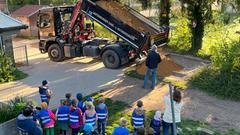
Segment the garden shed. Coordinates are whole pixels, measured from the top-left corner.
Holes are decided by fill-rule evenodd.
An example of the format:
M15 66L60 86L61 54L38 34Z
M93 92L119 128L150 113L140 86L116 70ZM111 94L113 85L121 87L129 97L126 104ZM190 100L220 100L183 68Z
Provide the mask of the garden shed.
M26 37L37 37L38 35L37 20L38 16L37 15L39 10L45 6L39 5L26 5L22 7L11 13L11 16L15 18L28 25L29 26L28 29L24 30L20 30L22 31L17 35L21 36Z
M0 51L9 54L11 56L13 56L13 52L12 39L13 35L17 34L21 29L25 29L29 27L28 26L17 20L7 15L0 11Z

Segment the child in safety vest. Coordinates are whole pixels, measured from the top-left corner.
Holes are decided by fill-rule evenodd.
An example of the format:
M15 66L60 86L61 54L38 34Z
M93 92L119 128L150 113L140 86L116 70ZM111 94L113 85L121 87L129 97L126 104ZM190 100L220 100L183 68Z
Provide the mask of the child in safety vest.
M72 105L70 111L69 117L70 121L70 127L72 130L72 135L78 135L78 134L80 130L81 126L83 126L83 117L81 109L77 108L77 100L75 99L72 100Z
M160 130L162 121L161 123L161 111L156 111L154 116L151 121L150 126L154 131L154 135L160 135Z
M127 119L123 117L120 119L120 126L115 128L114 129L112 133L112 135L129 135L129 131L126 127L127 123Z
M54 135L54 115L52 111L48 109L48 104L46 102L42 102L41 105L42 108L37 115L37 118L42 122L40 123L44 126L46 134L47 135Z
M66 101L66 105L70 107L72 103L71 95L72 97L71 93L66 93L65 95Z
M108 116L108 110L106 104L105 105L104 100L101 96L98 100L98 105L97 105L95 110L96 110L98 118L97 129L98 127L98 133L101 135L105 135L105 131L106 123Z
M66 104L66 100L62 100L64 101L61 101L61 106L59 106L57 110L55 115L57 120L57 124L60 131L60 134L63 135L67 135L67 132L69 124L69 117L70 109Z
M132 114L131 121L131 123L134 128L134 133L136 134L137 129L140 128L144 128L146 123L145 120L146 119L145 116L145 111L143 107L143 103L142 101L138 101L137 104L137 108L135 108Z
M77 107L80 108L83 113L85 112L86 107L84 102L82 98L83 98L83 97L81 93L78 93L76 96L76 97L78 101Z
M92 126L95 131L96 127L96 126L98 118L97 114L95 110L95 108L93 104L93 103L88 101L87 103L86 101L86 107L87 109L84 114L83 119L84 124L88 124L92 125Z

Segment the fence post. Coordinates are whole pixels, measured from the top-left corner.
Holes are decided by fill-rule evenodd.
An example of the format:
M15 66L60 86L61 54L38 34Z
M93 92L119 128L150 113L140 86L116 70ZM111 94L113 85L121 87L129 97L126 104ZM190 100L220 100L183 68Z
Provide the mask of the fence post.
M25 53L26 61L27 65L29 65L28 56L27 50L27 46L25 44Z
M171 81L169 84L170 93L171 107L172 114L173 128L173 135L177 135L176 130L176 124L175 117L174 104L173 98L173 94L172 90L173 92L172 86L173 88Z

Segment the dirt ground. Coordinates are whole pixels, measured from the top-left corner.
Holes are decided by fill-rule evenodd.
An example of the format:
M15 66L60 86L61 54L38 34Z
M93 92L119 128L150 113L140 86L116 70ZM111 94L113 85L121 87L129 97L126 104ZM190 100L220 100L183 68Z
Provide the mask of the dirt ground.
M239 102L228 101L224 100L218 99L198 90L192 89L186 89L183 93L184 96L183 101L182 117L188 119L197 120L202 121L208 123L213 127L219 130L236 129L240 129L240 118L239 116L240 106ZM145 110L161 110L161 112L164 112L164 108L163 97L164 93L169 89L168 85L159 84L155 90L147 89L142 89L143 80L122 76L121 78L112 82L112 88L104 93L106 97L112 98L112 99L126 102L130 105L129 108L130 110L135 106L137 101L141 99L144 103ZM176 60L184 66L184 70L180 74L190 74L200 67L207 65L203 62L179 57L180 56L173 56L172 58ZM188 75L184 76L184 75L180 77L176 76L174 77L180 79L185 79L190 77Z

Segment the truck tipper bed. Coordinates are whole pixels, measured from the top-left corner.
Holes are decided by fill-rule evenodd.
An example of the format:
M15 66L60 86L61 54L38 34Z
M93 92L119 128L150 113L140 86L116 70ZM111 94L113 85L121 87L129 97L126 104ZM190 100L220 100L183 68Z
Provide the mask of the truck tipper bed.
M82 4L81 11L83 12L106 28L108 29L123 39L134 47L138 49L140 51L144 51L141 49L145 49L145 50L149 49L150 45L153 44L157 45L157 46L165 44L167 39L168 33L168 28L166 27L161 27L133 9L116 1L102 0L98 0L94 2L89 0L85 0Z

